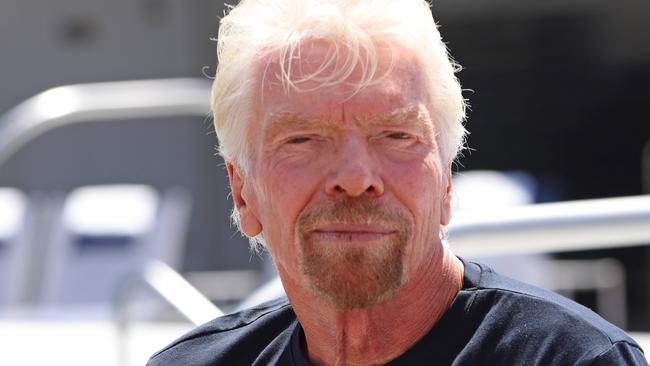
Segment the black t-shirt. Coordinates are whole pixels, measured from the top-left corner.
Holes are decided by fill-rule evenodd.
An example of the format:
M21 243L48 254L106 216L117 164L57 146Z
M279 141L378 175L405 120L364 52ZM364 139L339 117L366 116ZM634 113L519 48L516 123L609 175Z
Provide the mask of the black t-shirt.
M426 336L388 365L636 365L648 365L640 347L622 331L586 308L554 293L527 285L500 275L482 265L464 261L465 269L463 287L441 319ZM300 348L302 329L287 299L282 298L243 311L218 318L195 329L151 357L148 366L178 365L189 366L216 365L238 366L261 365L285 365L310 366Z

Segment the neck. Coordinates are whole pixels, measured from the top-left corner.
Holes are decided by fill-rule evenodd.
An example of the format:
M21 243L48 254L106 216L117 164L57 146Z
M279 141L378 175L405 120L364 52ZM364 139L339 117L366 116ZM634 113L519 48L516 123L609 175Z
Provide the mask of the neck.
M315 365L374 365L386 363L402 354L428 333L448 308L462 286L463 265L446 246L439 243L440 252L426 268L410 276L394 298L369 308L346 310L333 308L280 272L285 288L305 334L308 359Z

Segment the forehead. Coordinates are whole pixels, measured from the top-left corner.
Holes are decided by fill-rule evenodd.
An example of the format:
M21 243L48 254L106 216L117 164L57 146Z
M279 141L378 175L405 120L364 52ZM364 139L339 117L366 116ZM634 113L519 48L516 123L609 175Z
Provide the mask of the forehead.
M420 64L412 53L405 49L393 49L392 53L386 52L379 55L376 73L378 77L369 85L359 90L354 89L364 70L358 66L343 81L326 85L318 81L304 81L297 84L301 91L290 88L282 77L284 71L280 65L279 58L271 54L260 62L257 69L257 93L254 97L256 101L257 119L262 125L266 121L276 119L280 115L297 115L307 120L318 120L350 121L392 114L399 110L428 108L428 94L426 89ZM328 58L327 49L313 46L302 51L300 59L294 60L291 65L293 80L299 80L316 72L320 72L319 76L327 78L328 67L323 68L323 60ZM329 66L344 63L346 55L341 54L338 59L333 59Z

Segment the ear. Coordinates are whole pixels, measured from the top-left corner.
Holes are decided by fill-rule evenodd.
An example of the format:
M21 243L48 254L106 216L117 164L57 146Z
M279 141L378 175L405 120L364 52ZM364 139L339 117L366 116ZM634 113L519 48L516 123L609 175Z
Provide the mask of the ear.
M452 215L451 202L453 189L452 184L451 171L451 167L447 171L445 179L445 185L446 185L444 193L442 197L440 209L440 224L444 226L448 225L450 223Z
M246 178L244 172L234 163L227 162L226 164L232 193L232 197L236 208L239 214L240 222L240 227L243 233L249 237L254 237L258 235L262 232L262 225L254 208L254 203L252 195L250 191L250 184L246 185Z

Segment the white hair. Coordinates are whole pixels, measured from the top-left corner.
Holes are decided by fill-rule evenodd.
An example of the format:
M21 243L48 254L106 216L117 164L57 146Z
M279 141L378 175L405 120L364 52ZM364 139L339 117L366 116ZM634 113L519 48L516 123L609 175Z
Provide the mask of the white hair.
M241 0L221 21L218 36L218 64L212 90L212 103L215 127L219 141L219 150L225 161L236 163L246 174L249 170L251 147L248 141L248 126L252 121L254 108L259 104L254 99L254 89L261 80L259 62L269 55L279 55L280 80L287 90L305 91L304 82L309 81L321 88L346 82L354 70L362 70L354 88L357 92L379 80L390 71L378 72L380 51L388 47L393 59L399 57L395 45L413 51L420 64L431 100L432 116L437 132L437 140L443 161L451 163L463 146L466 131L463 125L466 105L455 72L461 69L450 57L437 29L426 0ZM306 40L323 41L330 45L330 54L323 58L322 65L309 75L293 75L292 61L300 58L300 45ZM238 215L235 208L232 219L238 224ZM344 54L342 62L337 59Z

